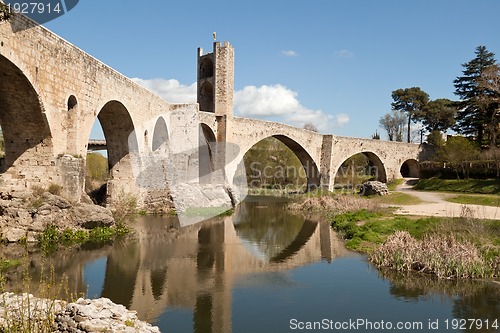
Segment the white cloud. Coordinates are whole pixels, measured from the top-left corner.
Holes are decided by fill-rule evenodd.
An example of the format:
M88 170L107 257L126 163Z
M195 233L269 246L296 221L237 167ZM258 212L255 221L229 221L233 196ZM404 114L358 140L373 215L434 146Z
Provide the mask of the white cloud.
M351 58L355 55L352 52L344 49L345 50L339 50L334 52L334 55L339 58Z
M181 84L178 80L172 79L167 80L158 78L156 79L148 79L132 78L132 82L133 81L150 90L158 95L170 103L195 103L197 99L197 86L195 82L189 86Z
M235 113L245 117L268 118L272 118L277 121L287 123L298 127L302 127L307 123L312 123L322 132L331 132L332 127L341 127L348 123L349 119L348 115L344 114L333 115L327 114L321 110L315 110L309 109L300 104L297 98L297 93L284 86L278 84L273 86L264 85L260 87L248 86L243 89L235 93Z
M234 100L235 114L245 117L253 118L268 119L289 124L298 127L302 127L307 123L311 123L315 125L320 132L332 133L332 128L345 126L349 121L349 116L343 113L335 115L327 114L321 110L315 110L309 109L302 105L297 98L297 92L293 91L282 85L277 84L275 85L264 85L259 87L253 86L247 86L240 90L235 92ZM170 103L196 103L196 83L187 86L174 79L151 79L147 80L134 77L133 81L145 87L158 95Z
M282 49L281 54L288 57L293 57L298 56L298 53L296 51L290 50L283 50Z

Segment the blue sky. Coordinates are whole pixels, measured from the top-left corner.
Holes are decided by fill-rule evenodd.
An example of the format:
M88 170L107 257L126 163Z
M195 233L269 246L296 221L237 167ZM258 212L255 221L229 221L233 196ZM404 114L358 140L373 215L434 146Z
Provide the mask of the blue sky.
M171 102L181 102L195 98L197 48L201 47L207 52L212 50L212 32L216 30L219 41L228 41L235 47L235 83L236 97L235 114L290 123L299 127L310 120L324 133L361 137L370 137L377 129L385 135L378 125L379 117L390 111L391 91L419 85L432 99L443 98L455 99L453 81L461 72L462 64L474 58L475 47L482 45L500 56L499 23L500 1L494 0L389 0L318 0L188 1L81 0L74 10L44 25L75 45L127 76L157 92Z

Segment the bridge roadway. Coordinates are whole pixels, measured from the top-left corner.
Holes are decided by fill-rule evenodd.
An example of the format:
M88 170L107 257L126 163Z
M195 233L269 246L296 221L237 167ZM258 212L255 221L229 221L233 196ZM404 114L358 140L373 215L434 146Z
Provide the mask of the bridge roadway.
M85 154L97 146L88 142L95 121L99 120L105 136L111 176L108 185L108 197L113 198L124 191L138 194L139 203L147 204L152 196L168 196L169 189L145 188L136 182L148 161L163 155L164 163L169 152L183 158L174 168L167 171L195 183L192 174L203 174L200 170L194 172L192 168L202 168L204 162L193 153L184 153L190 149L200 149L200 143L229 143L238 148L230 157L225 149L210 150L209 168L223 170L224 184L232 184L238 163L249 149L263 138L272 137L279 139L295 153L304 166L310 187L333 188L335 175L342 162L358 153L364 153L374 164L376 177L384 182L401 176L401 167L405 164L410 176L418 175L418 162L426 152L421 145L320 134L283 124L233 116L233 70L232 45L215 42L213 53L204 54L198 49L198 103L184 104L172 104L137 84L45 28L35 24L24 16L13 14L8 21L0 22L0 123L4 134L6 155L0 164L0 176L4 187L22 189L37 185L61 184L67 196L79 200L84 190Z

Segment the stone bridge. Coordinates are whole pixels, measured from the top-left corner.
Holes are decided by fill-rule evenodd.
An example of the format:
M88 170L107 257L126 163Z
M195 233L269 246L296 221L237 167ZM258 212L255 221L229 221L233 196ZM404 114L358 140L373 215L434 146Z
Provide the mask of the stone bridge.
M98 119L105 135L110 174L107 192L110 199L123 192L137 193L141 203L146 204L168 193L168 189L144 188L136 183L146 167L145 157L180 153L187 141L199 146L208 143L210 162L203 161L202 154L183 154L185 160L174 169L178 173L201 175L204 168L225 170L222 174L225 184L231 184L238 164L247 150L264 138L275 137L289 147L301 161L308 177L309 185L333 189L335 175L342 162L358 153L364 153L377 168L377 178L383 181L401 177L401 170L411 176L418 176L418 162L423 151L421 145L324 135L282 124L233 116L234 68L234 51L231 44L215 42L213 52L204 54L202 49L198 49L198 103L186 104L172 104L137 84L43 27L20 15L14 14L6 21L0 22L0 121L5 143L5 155L0 165L2 187L20 190L57 183L61 184L67 195L79 200L84 192L85 172L85 157L89 148L89 141L93 124ZM224 149L211 149L213 143L231 143L240 149L229 158ZM190 182L199 182L200 178L190 175ZM154 169L157 177L165 168ZM197 173L189 168L199 168Z

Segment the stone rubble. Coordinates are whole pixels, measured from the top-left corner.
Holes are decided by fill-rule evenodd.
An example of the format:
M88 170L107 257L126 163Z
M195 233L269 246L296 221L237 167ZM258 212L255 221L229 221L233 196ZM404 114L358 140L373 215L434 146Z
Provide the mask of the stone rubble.
M106 298L101 298L92 300L80 298L75 303L69 303L59 300L53 300L38 298L26 293L20 295L12 293L5 293L0 295L0 331L14 320L32 317L39 321L47 320L47 318L53 318L53 333L88 333L95 332L118 333L160 333L159 328L143 321L139 320L135 311L128 310L122 305L116 304Z
M361 185L360 191L360 195L361 194L365 196L376 195L385 195L389 194L389 191L386 184L379 181L367 181Z

